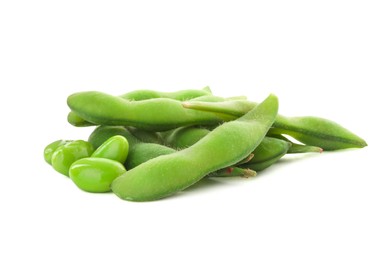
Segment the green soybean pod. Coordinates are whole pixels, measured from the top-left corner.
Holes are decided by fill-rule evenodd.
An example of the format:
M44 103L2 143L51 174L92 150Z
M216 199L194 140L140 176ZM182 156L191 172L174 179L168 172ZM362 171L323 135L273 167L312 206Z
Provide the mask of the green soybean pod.
M252 160L244 164L240 165L240 167L247 168L251 169L257 172L269 167L276 162L287 153L291 145L290 143L279 139L273 138L268 137L263 139L259 146L252 152L254 156Z
M61 147L57 148L53 154L51 160L52 166L56 171L61 173L69 177L69 169L72 164L76 161L82 158L90 157L94 150L91 144L85 141L81 140L77 140L67 143Z
M44 158L47 163L51 165L52 157L53 154L57 148L61 147L70 142L72 142L69 140L59 140L55 141L46 146L44 150Z
M307 145L316 146L320 147L325 150L334 150L350 148L361 148L367 146L367 143L361 138L335 122L322 118L309 116L303 117L287 117L279 115L275 123L273 128L270 133L281 134L286 134Z
M210 173L222 168L228 167L240 161L250 154L259 144L262 140L274 121L277 114L278 106L278 102L276 96L270 95L266 100L245 115L236 120L225 123L219 126L198 142L190 147L174 153L157 157L142 164L128 171L113 181L111 188L116 195L125 200L142 201L156 200L171 195L192 185Z
M103 144L99 146L91 156L92 157L101 158L105 158L117 161L123 164L125 161L128 155L129 149L129 144L126 138L120 135L115 135L106 140Z
M114 125L133 126L141 129L155 131L163 131L173 129L182 126L203 124L206 125L213 125L235 118L231 116L186 109L182 106L181 102L173 99L160 98L138 101L128 101L122 98L95 91L81 92L70 95L67 100L68 106L81 117L90 122L102 125Z
M367 146L367 143L361 138L347 129L336 123L330 120L318 117L307 116L299 117L287 117L280 115L278 115L270 132L270 134L286 134L307 145L320 147L325 150L334 150L350 148L361 148ZM219 115L224 114L234 116L239 116L244 114L256 105L256 103L243 100L233 100L235 101L213 102L187 101L182 103L184 107L201 111L215 112Z
M252 159L244 165L260 162L267 160L272 157L277 156L279 155L277 154L286 154L289 149L291 145L292 144L288 142L280 139L269 137L265 137L259 145L255 149L252 153L254 155Z
M105 158L94 158L85 158L78 160L72 164L69 170L69 175L72 181L81 189L88 192L94 192L98 193L111 191L110 187L113 180L125 172L127 171L122 164L117 161Z

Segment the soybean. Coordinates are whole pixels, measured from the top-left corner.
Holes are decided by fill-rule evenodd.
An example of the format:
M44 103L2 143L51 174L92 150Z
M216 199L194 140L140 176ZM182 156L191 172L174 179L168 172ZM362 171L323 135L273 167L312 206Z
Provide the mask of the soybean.
M72 164L69 170L69 175L72 181L81 189L88 192L107 192L112 191L110 187L113 180L125 172L127 171L122 164L117 161L105 158L94 158L85 158L78 160Z

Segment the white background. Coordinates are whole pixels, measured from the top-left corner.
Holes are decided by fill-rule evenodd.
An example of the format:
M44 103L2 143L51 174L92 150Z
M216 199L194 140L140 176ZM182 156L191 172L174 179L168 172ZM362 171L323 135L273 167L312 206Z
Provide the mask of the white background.
M1 164L0 259L190 259L390 259L390 203L389 138L389 95L384 93L390 85L389 17L390 9L387 1L349 1L345 0L311 1L77 1L0 1ZM91 194L78 190L70 180L58 174L44 162L42 153L46 144L57 139L86 139L92 130L72 127L66 121L67 112L66 97L75 91L98 90L115 95L142 88L166 91L203 87L209 85L217 96L245 95L258 102L272 92L279 97L281 115L314 115L328 118L340 123L367 140L369 147L339 152L287 157L255 178L208 180L173 197L154 202L138 203L122 201L112 194Z

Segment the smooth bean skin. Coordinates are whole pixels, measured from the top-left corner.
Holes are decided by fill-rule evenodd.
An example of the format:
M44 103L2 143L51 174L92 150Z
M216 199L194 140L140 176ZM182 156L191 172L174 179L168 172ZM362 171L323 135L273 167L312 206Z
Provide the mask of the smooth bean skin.
M55 141L46 146L44 150L44 158L47 163L51 165L52 157L52 156L56 149L63 146L67 143L72 142L69 140L59 140Z
M367 143L361 138L347 129L336 123L330 120L322 118L309 116L299 117L287 117L280 115L278 115L273 126L270 130L270 134L286 134L291 136L303 143L307 145L320 147L324 150L336 150L350 148L361 148L367 146ZM236 101L213 102L188 101L182 103L184 107L201 111L215 112L219 115L224 114L224 113L233 116L240 116L244 114L257 104L256 103L243 100L234 100Z
M128 155L129 149L129 144L126 138L120 135L115 135L106 140L103 144L96 149L91 156L92 157L101 158L105 158L117 161L121 163L122 164L124 163Z
M56 171L65 175L65 176L69 176L69 169L72 164L76 161L82 158L89 157L91 156L94 150L91 144L85 141L81 140L75 140L64 145L56 149L52 156L52 161L51 159L52 166Z
M155 131L164 131L176 128L181 126L194 125L204 125L217 124L235 118L228 115L218 115L214 113L185 109L179 101L171 99L160 98L138 101L128 101L122 98L95 91L90 91L86 92L81 92L70 95L67 100L69 108L82 118L90 122L101 125L114 125L133 126L141 129Z
M78 160L72 164L69 170L69 175L72 181L82 190L89 192L100 193L112 191L110 187L113 180L125 172L127 171L122 164L117 161L105 158L92 158L85 158Z
M198 142L190 147L174 153L157 157L142 164L128 171L113 181L111 188L116 195L125 200L140 201L147 201L159 199L171 195L192 185L210 173L222 168L228 167L240 161L250 154L262 140L274 121L277 114L278 106L277 98L271 94L266 100L245 115L236 120L225 123L219 126Z

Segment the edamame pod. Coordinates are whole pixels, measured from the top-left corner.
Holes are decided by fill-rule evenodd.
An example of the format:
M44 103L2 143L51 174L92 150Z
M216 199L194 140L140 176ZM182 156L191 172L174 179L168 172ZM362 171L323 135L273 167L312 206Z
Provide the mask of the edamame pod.
M290 143L279 139L273 138L268 137L263 139L259 146L252 152L254 155L253 159L247 163L240 165L240 167L247 168L258 172L267 168L276 162L287 153L291 145Z
M307 145L320 147L325 150L335 150L349 148L361 148L367 145L364 140L347 129L336 123L330 120L317 117L312 117L308 116L304 117L287 117L280 115L278 115L272 128L270 131L271 134L286 134L291 136L303 143ZM256 103L243 100L237 100L236 101L210 102L189 101L183 102L183 106L187 108L203 111L214 112L218 113L218 115L225 114L233 116L239 116L244 114L256 105Z
M286 134L291 136L303 143L308 145L321 147L325 150L334 150L350 148L361 148L367 146L366 142L361 138L335 122L326 119L315 117L286 117L279 115L270 133L281 134Z
M94 158L85 158L78 160L72 164L69 170L69 175L72 181L81 189L88 192L108 192L112 189L110 187L113 180L125 172L127 171L122 164L117 161L105 158Z
M180 101L162 98L130 102L122 98L95 91L81 92L70 95L67 100L68 105L75 113L89 122L102 125L116 125L133 126L142 129L154 131L163 131L176 128L181 126L196 125L205 125L216 124L233 119L234 117L227 115L219 115L212 113L186 109L182 106Z
M242 165L246 165L259 162L265 161L272 157L274 157L281 153L286 154L291 145L290 143L283 140L278 139L269 137L265 137L262 141L255 149L252 153L254 154L253 158L248 162Z
M246 157L258 146L273 123L277 114L278 106L278 102L276 96L270 95L266 100L245 115L236 120L225 123L219 126L198 142L190 147L174 153L157 157L142 164L128 171L113 181L112 185L112 189L115 194L121 198L126 200L141 201L156 200L173 194L190 186L204 177L211 172L233 165Z

